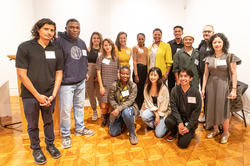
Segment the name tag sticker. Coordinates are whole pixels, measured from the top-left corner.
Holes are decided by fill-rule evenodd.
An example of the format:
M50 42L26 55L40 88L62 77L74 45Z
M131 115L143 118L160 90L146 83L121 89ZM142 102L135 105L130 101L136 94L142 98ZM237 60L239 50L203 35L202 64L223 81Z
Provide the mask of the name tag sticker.
M182 48L177 48L176 51L177 52Z
M196 104L196 97L188 97L188 103L195 104Z
M195 65L199 65L199 62L196 58L194 62Z
M138 48L138 52L140 53L144 53L144 50L142 48Z
M129 96L129 91L127 90L123 91L121 93L123 97Z
M46 59L56 59L55 52L56 51L45 51L45 55Z
M125 51L127 52L125 53L130 54L130 51L128 50Z
M107 65L111 64L110 63L110 60L105 58L102 60L102 64L103 63Z
M218 60L217 62L217 66L223 66L227 65L226 62L226 60Z
M87 56L87 51L86 50L82 50L82 52L83 56Z

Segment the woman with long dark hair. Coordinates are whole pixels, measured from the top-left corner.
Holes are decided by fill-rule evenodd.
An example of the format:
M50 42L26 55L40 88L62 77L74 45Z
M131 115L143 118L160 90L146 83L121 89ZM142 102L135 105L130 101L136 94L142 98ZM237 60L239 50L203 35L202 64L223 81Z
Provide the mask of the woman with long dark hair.
M156 137L162 137L166 134L167 130L166 126L164 121L170 112L168 108L169 102L169 93L168 89L162 80L162 74L161 70L157 67L152 67L149 71L147 82L144 89L144 102L141 109L141 117L143 121L147 124L149 128L154 129L155 129L155 133Z

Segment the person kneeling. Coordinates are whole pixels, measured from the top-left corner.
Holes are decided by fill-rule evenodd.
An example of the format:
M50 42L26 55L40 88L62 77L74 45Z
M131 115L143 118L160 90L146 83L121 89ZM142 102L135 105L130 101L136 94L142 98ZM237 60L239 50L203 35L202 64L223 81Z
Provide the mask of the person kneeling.
M165 86L162 80L162 74L161 70L157 67L152 67L149 71L147 82L144 89L144 102L141 109L141 117L143 121L147 124L149 128L154 129L155 129L155 133L156 137L160 138L164 136L167 132L167 128L164 122L170 111L168 107L169 103L169 92L167 86Z
M193 73L191 70L184 69L180 70L178 74L180 79L180 85L173 88L171 92L171 96L170 101L172 113L166 118L165 123L167 127L171 132L171 133L167 138L168 142L174 140L178 132L178 146L181 148L186 148L189 146L190 142L194 135L196 129L198 125L198 119L200 114L201 108L201 96L198 89L195 87L190 86L190 82L193 78Z
M127 66L123 66L120 71L120 80L113 83L110 89L109 96L109 101L113 109L110 115L110 119L109 130L110 135L114 137L120 135L122 132L122 127L124 123L128 129L129 133L129 139L131 144L134 145L138 143L138 141L137 137L135 133L134 116L135 115L137 115L138 109L138 108L135 102L135 99L137 95L137 88L136 84L131 81L130 80L130 68Z

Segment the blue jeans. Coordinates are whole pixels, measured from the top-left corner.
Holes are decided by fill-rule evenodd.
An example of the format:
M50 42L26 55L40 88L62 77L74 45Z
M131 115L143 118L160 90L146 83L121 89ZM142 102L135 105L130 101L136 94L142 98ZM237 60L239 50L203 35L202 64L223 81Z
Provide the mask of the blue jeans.
M114 137L120 135L122 132L122 126L124 122L125 124L128 129L130 135L135 135L135 131L134 118L134 111L133 107L127 107L119 113L119 114L114 121L115 122L110 122L109 127L109 131L110 135Z
M75 122L75 130L80 130L84 128L84 111L85 91L85 79L79 83L72 85L62 85L59 90L59 96L60 116L60 124L61 132L62 136L68 136L70 135L71 119L71 109L73 106L73 110Z
M167 131L167 127L166 127L164 118L162 117L160 117L160 121L159 123L156 127L154 126L155 116L153 112L148 109L144 110L146 111L141 112L141 117L144 122L151 128L155 129L155 133L156 137L160 138L164 136L165 135Z

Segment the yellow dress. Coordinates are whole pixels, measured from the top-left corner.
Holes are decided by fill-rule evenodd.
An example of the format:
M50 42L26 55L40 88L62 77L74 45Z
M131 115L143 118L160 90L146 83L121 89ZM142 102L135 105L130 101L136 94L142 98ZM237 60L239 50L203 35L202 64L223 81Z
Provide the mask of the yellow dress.
M116 51L118 56L119 56L120 63L120 67L122 67L126 65L129 67L130 66L129 63L131 56L131 49L127 47L126 49L121 48L121 51L118 51L118 49L116 46Z

